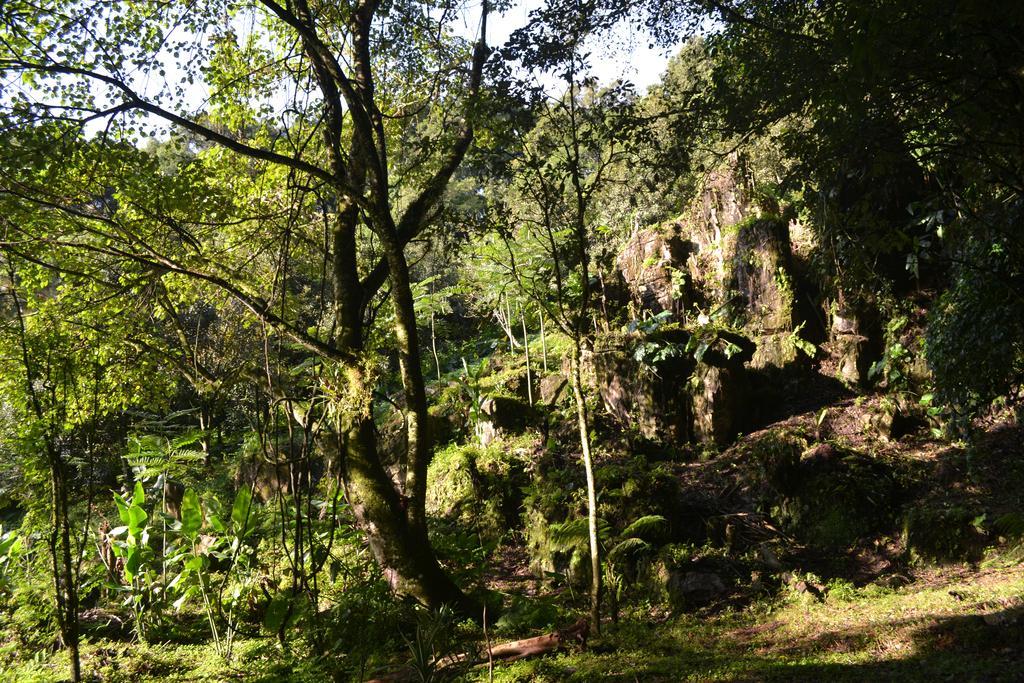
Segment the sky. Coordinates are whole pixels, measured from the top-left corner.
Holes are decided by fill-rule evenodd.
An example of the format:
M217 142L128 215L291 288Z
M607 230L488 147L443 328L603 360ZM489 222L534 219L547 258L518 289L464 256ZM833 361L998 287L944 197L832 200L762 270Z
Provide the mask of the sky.
M668 49L649 46L653 42L645 32L639 32L625 25L620 25L612 33L592 40L588 46L592 56L592 74L604 85L620 79L632 82L639 92L644 92L651 85L657 82L665 70L670 57L680 48L681 44ZM528 22L529 12L543 4L543 0L518 0L511 9L500 16L493 16L489 19L488 34L488 43L494 47L503 44L514 30L523 26ZM471 14L474 19L463 22L467 35L474 34L478 26L479 12ZM471 20L474 26L466 26Z

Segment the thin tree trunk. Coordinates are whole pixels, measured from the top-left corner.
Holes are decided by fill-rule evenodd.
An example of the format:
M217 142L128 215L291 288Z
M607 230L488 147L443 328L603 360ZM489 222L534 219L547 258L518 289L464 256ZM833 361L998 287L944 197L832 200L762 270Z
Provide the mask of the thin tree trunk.
M72 680L76 683L82 680L80 662L78 624L78 599L71 555L66 480L63 465L52 445L48 445L50 453L52 515L51 520L50 549L53 561L54 581L58 610L58 623L62 639L69 652L72 670Z
M591 626L595 634L600 634L600 608L602 593L602 580L597 511L596 488L591 450L589 417L583 391L581 375L582 347L580 340L575 339L575 356L572 364L571 381L576 406L581 447L587 485L588 517L588 529L592 577L592 583L590 597L590 612Z
M513 325L513 319L510 305L507 293L504 295L505 303L505 309L503 314L507 323L506 328L509 340L509 349L510 353L514 353L516 343Z
M606 334L610 331L610 322L607 307L607 293L602 272L598 269L598 278L601 289L601 302L604 330Z
M532 390L532 379L530 358L529 343L527 333L527 329L524 310L521 304L519 307L523 331L523 342L525 354L527 387L528 401L530 406L534 405Z
M540 330L542 346L542 365L545 376L548 371L545 323L544 312L542 307L538 307L540 318Z
M436 374L439 383L441 380L441 372L439 363L439 359L437 351L435 321L435 314L432 310L430 320L431 342L431 348L434 360L435 360Z

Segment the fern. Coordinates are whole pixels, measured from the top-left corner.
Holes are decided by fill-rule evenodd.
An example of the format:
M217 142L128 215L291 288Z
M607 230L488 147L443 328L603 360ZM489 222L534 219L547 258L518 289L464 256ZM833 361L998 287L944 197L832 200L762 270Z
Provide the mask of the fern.
M587 547L589 543L589 527L587 518L578 518L550 525L549 530L549 537L553 549L557 551L569 551ZM603 520L598 520L598 539L605 539L611 534L611 526Z
M667 523L666 518L660 515L648 515L639 518L628 525L620 535L624 538L639 538L649 534L660 532Z
M651 548L651 544L643 539L634 537L625 539L619 543L608 553L607 560L612 564L622 557L634 554L638 554Z
M1024 515L1015 512L1011 512L1001 516L994 521L994 527L1002 535L1012 538L1019 538L1024 537Z

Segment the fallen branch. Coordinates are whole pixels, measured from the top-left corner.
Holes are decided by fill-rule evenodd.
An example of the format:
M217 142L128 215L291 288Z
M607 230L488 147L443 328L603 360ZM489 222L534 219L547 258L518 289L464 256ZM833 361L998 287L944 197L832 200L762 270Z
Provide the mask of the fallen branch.
M512 661L557 651L564 645L575 644L585 648L587 639L589 635L589 625L587 619L582 618L571 626L548 634L497 645L490 650L490 656L495 660Z
M434 663L434 671L442 671L456 665L468 663L472 665L491 664L496 661L510 662L555 652L566 646L577 646L585 649L589 631L589 623L586 618L582 618L573 625L547 634L496 645L488 649L486 659L471 660L469 655L461 655L444 657ZM371 680L367 683L401 683L416 680L415 672L409 669L398 670Z

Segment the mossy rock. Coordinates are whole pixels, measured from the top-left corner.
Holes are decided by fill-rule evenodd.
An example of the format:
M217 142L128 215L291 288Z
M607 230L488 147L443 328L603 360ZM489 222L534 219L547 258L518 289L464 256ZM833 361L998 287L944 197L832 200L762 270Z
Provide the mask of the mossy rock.
M496 540L515 524L518 510L522 500L522 487L526 482L524 462L511 448L507 449L497 445L487 448L470 445L453 445L437 452L428 470L426 504L428 515L443 518L476 530L488 540Z
M894 521L893 511L898 508L900 489L895 475L886 463L859 453L835 448L827 444L822 444L803 454L796 472L794 486L779 506L776 515L780 522L800 539L812 546L832 550L848 547L861 538L876 532L887 531Z
M751 461L751 476L762 510L769 513L789 533L808 545L826 550L835 550L850 546L862 537L878 531L886 531L894 522L894 510L898 509L901 487L895 474L886 462L824 443L809 449L809 439L798 433L785 430L772 430L744 448Z
M809 440L799 432L783 429L772 429L761 433L741 444L738 449L746 463L748 484L762 491L762 495L785 494L795 488L796 484L795 478L801 455L809 446Z
M663 546L654 557L640 563L637 567L632 593L653 604L668 605L675 611L697 608L707 604L728 590L732 582L729 578L743 573L744 564L729 557L725 549L707 544L700 546L689 543L674 543Z
M907 553L913 559L931 562L975 561L980 559L987 537L982 526L984 515L975 510L957 506L939 507L920 506L909 509L903 518L903 537Z
M692 391L693 425L694 436L699 442L719 447L725 446L732 441L743 426L750 393L749 381L744 368L724 367L716 367L700 363L691 381Z

